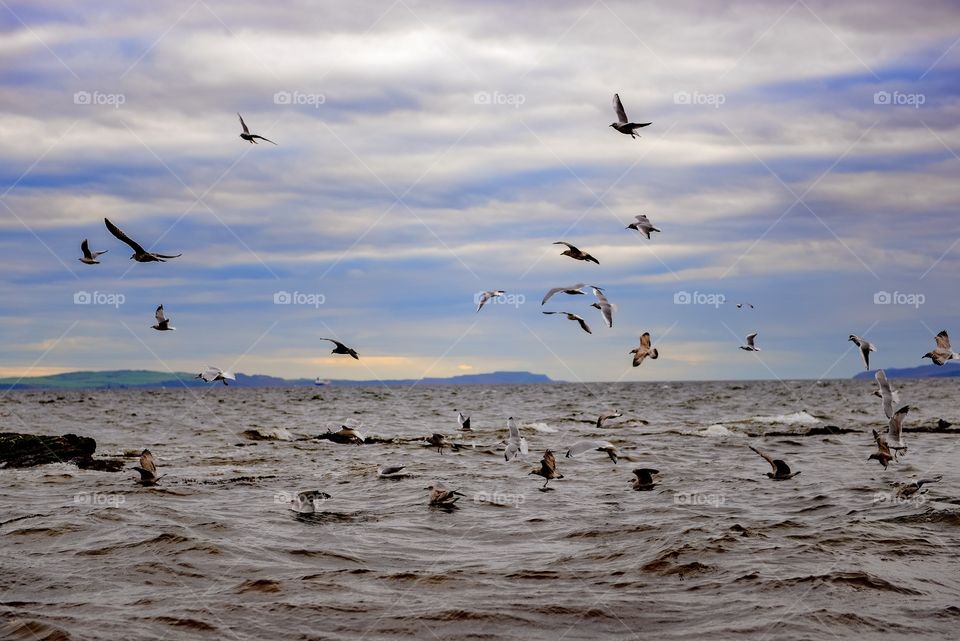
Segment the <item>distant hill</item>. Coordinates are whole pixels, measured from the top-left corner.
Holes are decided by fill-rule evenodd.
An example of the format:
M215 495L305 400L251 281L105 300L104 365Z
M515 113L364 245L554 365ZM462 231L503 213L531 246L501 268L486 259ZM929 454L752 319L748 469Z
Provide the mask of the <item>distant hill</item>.
M144 389L194 387L201 387L209 384L195 378L195 374L183 372L172 373L143 370L113 370L109 371L82 371L19 379L12 377L0 378L0 390L27 390L132 389ZM467 374L444 378L404 379L358 381L354 380L330 380L330 386L412 385L476 384L494 385L503 384L543 384L556 382L545 375L520 371L516 372L496 372L477 374ZM315 382L311 379L286 379L265 375L236 373L238 387L313 387Z
M960 364L949 362L942 366L937 366L932 364L919 366L910 368L885 368L885 372L888 378L941 378L960 377ZM875 376L875 370L859 372L852 378L857 379L868 379L873 380Z

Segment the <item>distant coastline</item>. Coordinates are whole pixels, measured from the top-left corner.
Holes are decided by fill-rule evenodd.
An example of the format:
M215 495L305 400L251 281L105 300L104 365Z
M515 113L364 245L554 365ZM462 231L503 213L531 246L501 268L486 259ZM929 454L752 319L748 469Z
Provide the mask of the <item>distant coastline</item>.
M943 378L960 377L960 366L953 365L950 361L943 366L938 366L931 364L908 368L883 368L888 378ZM861 372L855 375L853 379L874 379L876 370L870 370Z

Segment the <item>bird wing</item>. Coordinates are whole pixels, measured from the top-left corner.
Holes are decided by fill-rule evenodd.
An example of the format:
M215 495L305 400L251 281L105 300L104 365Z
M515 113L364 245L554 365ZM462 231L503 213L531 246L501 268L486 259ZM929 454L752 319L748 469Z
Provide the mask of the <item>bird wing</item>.
M559 244L567 246L570 250L580 251L576 248L576 247L571 244L564 241L558 241L551 244Z
M556 472L556 462L555 457L552 451L546 450L542 459L542 466L551 472Z
M245 133L249 134L249 130L242 117L238 112L238 117L240 120L241 125L244 133Z
M782 460L778 459L774 459L772 462L776 475L789 476L791 471L788 465Z
M104 218L105 225L110 233L120 240L128 245L137 253L146 253L142 246L131 239L119 228L106 218Z
M94 258L88 247L88 240L84 239L81 245L81 249L83 254L85 258Z
M147 478L144 474L145 471L152 477L156 476L156 466L154 458L149 450L144 450L141 455L139 461L139 467L142 468L141 475L142 477Z
M893 392L885 374L884 370L881 369L876 372L875 377L878 383L882 400L884 412L887 418L892 418L893 414Z
M542 300L541 305L543 305L554 295L562 291L565 291L566 288L562 287L555 287L547 291Z
M938 349L948 351L948 352L952 350L948 334L946 330L943 330L937 334L935 338L938 348Z
M888 426L890 439L894 441L900 441L902 433L902 425L904 418L910 409L909 405L899 408L894 415L890 419Z
M164 314L163 306L162 304L157 307L155 314L155 317L158 323L158 324L162 324L167 321Z
M876 430L872 431L879 453L889 455L890 451L888 444L884 436Z
M337 348L343 349L347 349L345 345L342 343L334 339L330 338L321 338L318 340L322 340L329 341L335 344Z
M630 351L634 354L633 361L633 366L636 367L640 365L643 361L649 354L649 352L642 348L638 348Z
M213 366L207 366L207 369L200 373L200 377L206 382L212 382L216 380L223 372L221 369Z
M638 468L633 471L641 485L649 485L653 483L652 474L659 474L658 470L646 468Z
M479 312L485 304L492 296L492 292L484 292L481 297L478 307L476 311Z
M606 441L594 440L583 440L575 443L569 447L565 455L568 458L575 457L589 451L598 450L603 450L605 451L614 447L612 444Z
M773 459L768 455L757 449L752 446L747 446L752 450L760 456L770 464L774 472L778 471L777 461ZM781 460L780 463L784 463ZM789 468L788 471L789 474Z
M568 314L574 320L578 322L582 330L589 334L593 334L590 328L584 319L574 314Z
M519 442L512 441L507 444L504 455L506 461L510 461L516 456L519 451Z
M758 332L753 332L755 333L750 334L746 337L747 345L751 347L754 347L754 343L755 339L758 334Z
M277 145L275 142L267 138L260 135L254 134L249 137L254 138L255 138L263 140L272 144Z
M613 106L617 116L619 123L627 123L628 121L624 108L618 94L615 93L613 100Z
M649 332L644 332L640 337L640 342L641 346L647 350L651 349L651 338Z
M519 441L521 437L516 421L512 417L508 419L509 437L511 441Z

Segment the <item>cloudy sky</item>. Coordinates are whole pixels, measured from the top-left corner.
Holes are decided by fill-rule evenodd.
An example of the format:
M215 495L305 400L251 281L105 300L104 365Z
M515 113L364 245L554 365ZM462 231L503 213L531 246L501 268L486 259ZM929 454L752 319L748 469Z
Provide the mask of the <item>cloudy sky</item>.
M352 379L440 376L501 370L530 370L566 380L849 377L861 367L847 334L864 334L879 347L873 363L881 367L918 366L940 328L959 334L960 196L960 9L954 1L872 2L510 2L233 2L92 3L3 0L0 4L0 247L4 266L0 280L0 375L36 375L79 369L138 368L195 372L210 363L248 373ZM540 297L551 287L581 282L601 285L618 308L613 329L604 327L589 297L556 297L546 308L582 313L594 328L592 337L561 317L541 315ZM138 264L103 225L105 215L148 248L184 256L165 264ZM612 93L619 92L631 119L652 122L638 141L610 130ZM650 331L662 357L633 370L628 353L643 331ZM571 242L599 258L600 266L560 257L557 240ZM663 231L649 241L623 227L643 212ZM279 146L242 142L236 113ZM82 239L108 252L97 267L77 262ZM496 287L512 295L475 313L476 292ZM357 348L362 360L330 356L327 335ZM177 332L153 332L153 309L162 302ZM750 331L759 331L759 355L736 349Z

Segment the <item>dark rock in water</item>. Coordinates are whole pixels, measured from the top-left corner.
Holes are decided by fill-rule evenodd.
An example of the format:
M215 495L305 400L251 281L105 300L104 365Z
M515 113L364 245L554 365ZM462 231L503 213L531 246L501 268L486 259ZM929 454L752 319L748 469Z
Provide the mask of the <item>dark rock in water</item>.
M328 432L315 435L310 439L323 440L328 440L335 443L342 444L359 444L354 436L340 432ZM405 441L394 438L385 438L373 436L367 436L363 438L363 444L392 444ZM410 440L418 440L416 439L407 439Z
M942 429L949 428L953 424L941 418L939 418L938 421L938 427Z
M804 437L808 436L829 435L838 435L863 431L858 429L848 428L843 428L832 425L818 426L799 431L771 431L754 434L750 436L758 436L795 437L799 436Z
M0 467L21 468L60 462L74 462L82 469L88 469L104 471L118 471L123 468L123 462L114 460L94 460L93 455L96 449L96 441L92 438L69 434L59 436L37 435L13 433L0 433Z
M908 427L903 428L903 432L924 433L960 433L960 428L953 428L951 423L941 418L939 418L936 425Z

